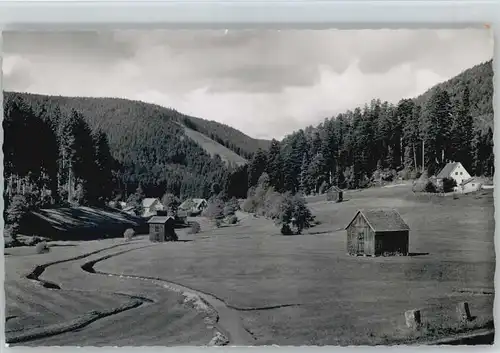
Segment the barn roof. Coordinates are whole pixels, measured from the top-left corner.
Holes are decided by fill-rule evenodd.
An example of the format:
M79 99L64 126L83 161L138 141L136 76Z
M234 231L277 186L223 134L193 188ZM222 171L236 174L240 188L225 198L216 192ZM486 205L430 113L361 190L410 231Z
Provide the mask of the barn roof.
M353 221L360 213L367 222L373 231L377 232L398 231L403 231L410 230L409 226L405 222L402 218L400 214L394 209L362 209L358 210L356 214L351 221L346 227L345 230L350 226Z
M174 219L173 217L169 216L153 216L149 221L148 219L148 223L164 224L165 223L170 219Z
M205 199L193 198L189 198L191 199L187 199L183 202L181 204L179 207L179 208L184 209L188 208L199 207L202 202L206 201Z
M449 177L455 168L460 165L460 162L450 162L445 165L445 166L440 172L437 176L438 179L441 179Z
M198 206L205 201L207 200L204 199L196 198L194 200L193 198L193 202L197 205L195 206Z

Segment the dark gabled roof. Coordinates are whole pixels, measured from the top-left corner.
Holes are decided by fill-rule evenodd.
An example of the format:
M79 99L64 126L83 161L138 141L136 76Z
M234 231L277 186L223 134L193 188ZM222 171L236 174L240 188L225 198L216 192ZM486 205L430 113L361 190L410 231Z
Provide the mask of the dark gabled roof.
M149 219L148 222L149 223L163 224L165 223L170 219L176 220L171 216L154 216Z
M329 192L342 192L342 190L336 186L332 186L326 191Z
M450 162L445 165L445 166L436 177L438 179L448 178L453 171L460 163L458 162Z
M360 213L367 222L373 231L377 232L398 231L403 231L410 230L409 226L405 222L397 211L393 209L373 209L365 210L361 209L363 210L358 210L356 214L346 227L345 230L350 226L353 221Z

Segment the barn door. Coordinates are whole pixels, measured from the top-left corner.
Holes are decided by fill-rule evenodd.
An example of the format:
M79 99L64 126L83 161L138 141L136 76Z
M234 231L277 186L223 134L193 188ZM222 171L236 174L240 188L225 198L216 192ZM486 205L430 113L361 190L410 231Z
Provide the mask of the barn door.
M357 248L357 253L360 254L364 254L364 248L365 244L364 231L360 231L359 233L358 231Z

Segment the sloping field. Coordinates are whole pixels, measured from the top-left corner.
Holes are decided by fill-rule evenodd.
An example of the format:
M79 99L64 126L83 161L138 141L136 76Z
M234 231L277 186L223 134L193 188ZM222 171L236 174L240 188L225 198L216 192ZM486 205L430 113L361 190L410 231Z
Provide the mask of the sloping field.
M244 158L240 156L226 147L213 140L206 136L194 130L190 129L186 127L183 127L185 131L186 136L194 141L200 145L206 152L212 156L219 155L225 163L233 163L237 165L245 165L248 161Z
M468 301L476 320L470 326L483 326L493 318L493 295L481 294L483 290L492 294L495 259L493 240L494 226L492 194L463 196L458 199L414 195L407 186L364 190L345 194L346 202L338 204L321 201L309 204L321 224L301 236L286 237L278 235L278 229L267 220L248 217L239 226L219 229L210 233L211 237L188 243L173 244L169 247L137 250L95 265L99 271L159 277L213 294L239 311L245 325L254 336L257 344L299 345L304 344L371 344L397 342L411 342L419 337L413 337L404 327L404 310L421 308L426 328L423 332L424 338L436 338L458 329L454 306L461 301ZM343 229L358 208L396 207L411 228L410 257L367 258L346 256L345 233Z
M130 228L138 230L144 226L144 221L140 218L112 209L103 209L86 207L65 208L43 209L36 212L32 212L27 220L23 222L23 231L29 234L35 234L53 239L77 240L80 239L92 239L101 238L105 235L111 237L122 236L125 229Z

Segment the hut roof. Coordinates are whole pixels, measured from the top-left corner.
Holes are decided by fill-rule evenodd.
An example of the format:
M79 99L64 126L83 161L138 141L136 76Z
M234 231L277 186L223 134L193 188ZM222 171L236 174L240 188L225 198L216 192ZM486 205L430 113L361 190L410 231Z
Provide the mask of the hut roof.
M326 191L329 192L341 192L342 190L336 186L332 186Z
M204 199L195 198L191 199L187 199L183 202L181 204L179 207L179 208L184 209L186 209L200 206L202 202L207 201Z
M154 216L150 219L149 218L148 223L163 224L164 224L170 219L174 219L173 217L169 216Z
M362 209L358 210L356 214L351 221L346 227L345 230L349 227L358 214L362 213L361 214L373 231L378 232L399 231L403 231L410 230L409 226L405 223L401 216L396 210L392 209L372 209L366 210Z
M441 179L449 177L455 168L461 164L458 162L450 162L445 165L445 166L436 177L438 178L436 179Z

